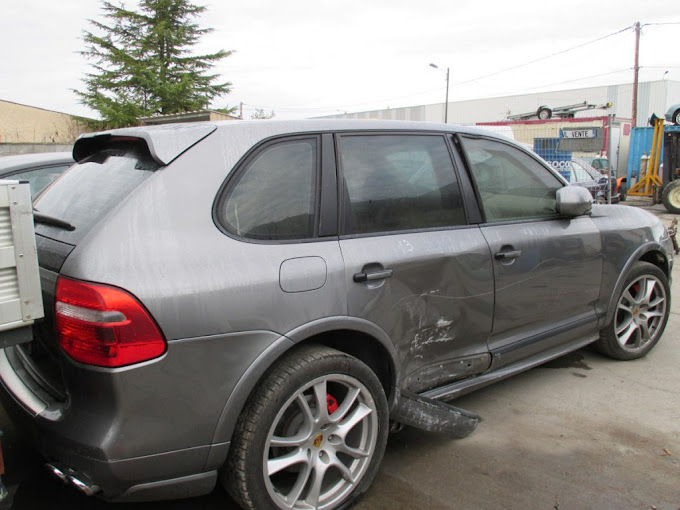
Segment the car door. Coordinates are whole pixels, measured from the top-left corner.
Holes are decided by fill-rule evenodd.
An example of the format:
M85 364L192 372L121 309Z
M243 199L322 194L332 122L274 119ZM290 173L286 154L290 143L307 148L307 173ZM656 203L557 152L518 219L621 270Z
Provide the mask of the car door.
M478 193L485 219L481 231L489 246L493 257L495 289L495 307L493 328L488 344L494 358L494 366L500 366L569 341L580 335L595 331L598 323L595 307L600 291L602 268L602 245L599 231L590 217L564 218L556 214L556 190L564 185L550 170L524 151L508 143L482 137L458 136Z
M369 321L384 331L396 345L401 364L402 388L412 391L419 391L486 370L490 364L487 343L493 312L493 276L489 248L478 227L467 223L463 198L452 162L450 144L443 134L393 133L348 133L337 136L338 157L341 195L341 230L340 245L344 261L349 315Z

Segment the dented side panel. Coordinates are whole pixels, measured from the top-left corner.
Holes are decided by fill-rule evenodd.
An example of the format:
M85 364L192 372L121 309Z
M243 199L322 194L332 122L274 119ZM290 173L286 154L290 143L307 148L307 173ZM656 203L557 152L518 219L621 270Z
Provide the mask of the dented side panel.
M440 231L409 233L340 240L340 244L345 264L349 315L365 319L380 326L395 343L398 353L402 388L414 392L422 391L471 374L485 371L490 363L486 342L491 331L494 301L493 290L493 275L489 247L477 226ZM390 269L393 275L377 281L355 282L354 275L363 272ZM458 358L468 357L472 362L460 363Z

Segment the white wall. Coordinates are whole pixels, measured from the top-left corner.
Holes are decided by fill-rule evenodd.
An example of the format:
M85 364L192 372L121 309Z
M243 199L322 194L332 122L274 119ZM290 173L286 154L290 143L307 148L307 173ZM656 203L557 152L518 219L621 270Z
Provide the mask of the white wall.
M632 116L632 84L625 84L500 97L454 102L449 103L449 123L464 124L472 124L482 122L497 122L505 120L508 114L516 114L535 111L541 106L546 105L554 107L585 102L596 104L614 103L609 111L618 117L628 119ZM652 113L663 114L672 103L680 103L680 81L666 81L644 82L639 84L638 101L638 124L645 123ZM389 109L328 116L324 118L345 118L428 121L433 122L443 122L444 114L444 103ZM588 117L603 116L607 114L607 110L591 110L577 113L576 117Z

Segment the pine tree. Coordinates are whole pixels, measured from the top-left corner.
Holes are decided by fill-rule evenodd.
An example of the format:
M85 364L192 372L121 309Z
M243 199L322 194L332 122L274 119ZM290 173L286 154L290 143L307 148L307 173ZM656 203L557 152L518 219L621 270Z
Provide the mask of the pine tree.
M102 1L103 16L108 22L90 21L96 32L85 31L83 39L87 48L81 52L90 62L94 71L85 75L85 91L73 91L79 96L81 103L99 112L109 127L123 127L137 124L139 118L159 114L171 114L206 109L212 100L231 91L231 82L219 83L219 75L209 73L216 62L229 56L232 52L222 50L212 54L192 55L191 50L210 29L200 27L193 20L207 8L191 4L190 0L140 0L138 10L129 10L106 1Z

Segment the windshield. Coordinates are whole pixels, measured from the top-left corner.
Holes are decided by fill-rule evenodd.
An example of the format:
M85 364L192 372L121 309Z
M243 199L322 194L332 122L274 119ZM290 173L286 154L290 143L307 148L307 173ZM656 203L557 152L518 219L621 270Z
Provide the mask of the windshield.
M48 224L36 224L36 233L70 244L77 244L87 232L108 212L113 209L160 166L151 159L144 142L137 140L114 143L73 166L41 194L34 203L34 207L38 213L56 218L72 225L75 229L71 231Z

